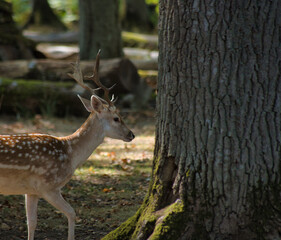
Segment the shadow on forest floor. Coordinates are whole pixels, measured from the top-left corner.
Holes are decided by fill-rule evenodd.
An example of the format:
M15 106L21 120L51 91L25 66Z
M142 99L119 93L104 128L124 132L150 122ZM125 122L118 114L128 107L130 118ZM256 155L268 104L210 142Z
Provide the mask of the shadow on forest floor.
M132 128L136 135L136 139L130 143L125 143L118 140L106 139L104 143L94 152L86 163L81 168L77 169L72 179L63 189L63 194L65 198L75 210L77 215L76 222L76 230L75 235L77 240L81 239L99 239L118 226L127 219L134 214L140 205L147 191L150 179L151 168L154 144L154 120L151 113L145 113L137 116L132 114L127 116L128 124ZM19 121L15 121L9 117L1 117L1 134L8 133L37 132L42 132L52 134L59 136L70 134L80 126L84 120L75 118L67 119L45 119L37 116L35 119L31 119ZM4 196L0 195L0 240L12 240L27 239L27 231L23 196ZM35 235L35 239L52 240L67 239L67 221L65 217L45 201L41 199L38 205L38 224Z

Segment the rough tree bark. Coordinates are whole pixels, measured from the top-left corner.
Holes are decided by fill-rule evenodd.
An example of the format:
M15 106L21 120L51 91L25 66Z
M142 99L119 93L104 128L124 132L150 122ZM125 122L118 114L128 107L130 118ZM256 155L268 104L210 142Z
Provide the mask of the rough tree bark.
M188 1L161 0L160 6L159 32L160 36L159 77L157 103L157 123L155 153L151 185L147 196L137 214L103 239L136 239L141 240L150 239L201 239L281 239L281 167L280 163L281 155L281 78L280 73L281 47L280 38L281 16L281 1L276 0L270 1L264 0L246 1L242 0L228 1Z
M121 57L122 55L122 49L121 32L119 20L118 15L118 0L79 0L80 19L79 23L80 29L79 43L80 47L80 58L84 60L88 60L95 59L97 53L99 49L102 49L102 59Z

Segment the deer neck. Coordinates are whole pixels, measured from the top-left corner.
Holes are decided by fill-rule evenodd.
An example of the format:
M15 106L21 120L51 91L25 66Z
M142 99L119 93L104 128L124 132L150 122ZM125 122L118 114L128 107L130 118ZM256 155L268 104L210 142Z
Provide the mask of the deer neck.
M63 138L62 140L66 140L68 144L68 151L71 161L73 169L75 169L85 162L92 153L103 141L105 136L104 131L103 123L102 122L95 113L91 113L87 120L84 123L76 132L69 136Z

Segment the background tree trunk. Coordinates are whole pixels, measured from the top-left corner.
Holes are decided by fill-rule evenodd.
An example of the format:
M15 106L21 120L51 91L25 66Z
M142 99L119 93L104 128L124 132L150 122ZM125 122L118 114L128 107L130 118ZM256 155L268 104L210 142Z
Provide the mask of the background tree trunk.
M122 22L122 27L130 31L138 30L137 31L141 30L143 31L147 31L151 30L152 26L150 25L149 18L148 6L146 5L145 0L126 0L126 13L124 18Z
M174 239L281 239L281 206L280 202L281 170L280 166L281 152L280 144L281 122L280 30L281 24L281 2L277 0L271 1L212 1L207 6L205 1L162 1L160 3L159 31L160 36L159 77L157 103L157 123L155 153L151 185L147 197L138 212L116 230L105 237L105 239Z
M6 1L0 0L0 61L6 60L21 59L28 59L32 58L35 50L35 45L32 41L25 38L19 30L13 20L12 15L12 5Z
M31 25L40 26L44 25L46 26L50 26L54 29L61 30L66 30L67 28L59 18L53 11L48 2L48 0L32 0L31 3L32 7L32 11L28 21L27 22L24 27L25 28L29 27Z
M80 27L80 36L79 40L80 50L80 58L84 60L88 60L95 59L97 53L100 48L102 51L101 55L103 59L110 58L121 57L122 55L121 30L118 15L118 0L105 0L101 1L97 0L79 0L80 19L79 23Z

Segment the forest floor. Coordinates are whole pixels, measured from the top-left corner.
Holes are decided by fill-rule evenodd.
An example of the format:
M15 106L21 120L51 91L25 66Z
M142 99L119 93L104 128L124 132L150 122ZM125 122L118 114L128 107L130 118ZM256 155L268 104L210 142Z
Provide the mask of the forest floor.
M134 214L142 202L147 191L150 179L154 144L154 113L148 112L130 114L126 117L126 121L137 137L131 143L125 143L119 140L105 139L104 143L96 149L89 159L81 168L77 169L72 179L63 189L63 195L75 210L77 215L75 232L76 240L100 239L108 233L116 228L123 222ZM47 133L58 136L62 136L70 134L76 130L82 124L85 119L75 118L62 119L37 116L33 119L23 120L17 120L10 117L5 117L1 116L0 122L1 130L1 134L10 133L36 132ZM24 196L4 196L0 195L0 240L23 240L27 239L27 232L24 202ZM35 235L35 239L46 240L56 240L67 239L67 219L57 210L41 199L38 205L38 223Z

